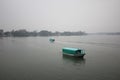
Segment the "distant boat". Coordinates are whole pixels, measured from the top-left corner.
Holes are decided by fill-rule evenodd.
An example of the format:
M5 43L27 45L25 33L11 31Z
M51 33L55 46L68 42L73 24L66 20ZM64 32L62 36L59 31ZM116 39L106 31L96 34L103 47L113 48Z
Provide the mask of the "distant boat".
M50 42L54 42L56 40L54 38L50 38L49 40Z
M77 57L84 57L85 53L86 52L82 49L76 48L70 48L66 47L62 49L63 55L67 55Z

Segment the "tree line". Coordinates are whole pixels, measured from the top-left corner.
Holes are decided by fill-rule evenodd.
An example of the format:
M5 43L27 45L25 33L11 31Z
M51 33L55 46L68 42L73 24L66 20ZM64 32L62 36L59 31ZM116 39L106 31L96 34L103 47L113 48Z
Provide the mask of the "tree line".
M36 31L28 31L25 29L21 29L19 30L15 30L3 32L5 31L3 30L0 31L0 36L7 36L5 37L10 36L75 36L86 35L86 33L82 31L71 32L69 31L61 32L55 31L57 32L46 31L48 30L42 30L38 32Z

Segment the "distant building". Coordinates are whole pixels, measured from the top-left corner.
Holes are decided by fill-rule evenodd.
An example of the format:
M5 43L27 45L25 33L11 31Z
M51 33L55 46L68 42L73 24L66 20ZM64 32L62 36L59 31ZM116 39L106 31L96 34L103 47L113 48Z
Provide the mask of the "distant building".
M2 29L0 29L0 36L1 38L4 34L4 30Z
M19 29L21 30L13 31L12 34L14 36L29 36L29 32L24 29Z
M9 37L7 36L12 36L11 32L7 31L8 32L4 32L4 36Z

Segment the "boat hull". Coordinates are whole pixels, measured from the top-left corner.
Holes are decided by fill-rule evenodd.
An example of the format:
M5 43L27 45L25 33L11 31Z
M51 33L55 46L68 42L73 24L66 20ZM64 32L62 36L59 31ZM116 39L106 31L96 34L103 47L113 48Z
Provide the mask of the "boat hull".
M81 49L77 48L64 48L62 49L63 55L67 55L77 57L84 57L85 53L85 51Z

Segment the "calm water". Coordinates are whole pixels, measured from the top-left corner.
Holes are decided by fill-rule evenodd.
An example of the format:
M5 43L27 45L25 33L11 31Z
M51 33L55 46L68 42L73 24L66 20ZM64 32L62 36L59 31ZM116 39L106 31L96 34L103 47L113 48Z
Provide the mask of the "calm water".
M64 37L66 36L57 37L53 37L57 40L54 43L50 43L49 40L50 37L19 37L13 38L15 37L10 37L0 38L0 80L119 80L120 78L120 36L102 36L104 35L95 36L91 35L92 36L70 36ZM73 47L85 49L86 53L86 54L83 59L76 58L67 56L63 56L61 51L62 47Z

